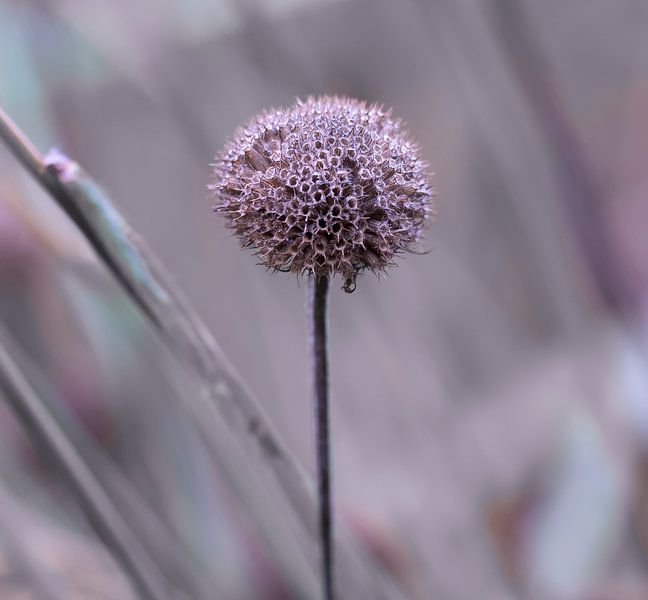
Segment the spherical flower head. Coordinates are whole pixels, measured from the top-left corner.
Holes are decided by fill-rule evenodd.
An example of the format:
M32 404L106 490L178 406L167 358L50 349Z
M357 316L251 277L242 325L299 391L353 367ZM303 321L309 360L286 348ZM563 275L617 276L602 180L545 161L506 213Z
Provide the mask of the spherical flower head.
M425 222L432 216L432 186L417 147L402 129L401 124L380 106L341 97L308 98L289 108L264 112L236 132L216 159L212 189L217 199L215 211L224 215L228 224L241 239L243 246L255 249L262 263L273 270L331 276L339 273L345 280L344 291L353 291L357 274L365 268L378 273L393 265L397 253L413 250L420 239Z

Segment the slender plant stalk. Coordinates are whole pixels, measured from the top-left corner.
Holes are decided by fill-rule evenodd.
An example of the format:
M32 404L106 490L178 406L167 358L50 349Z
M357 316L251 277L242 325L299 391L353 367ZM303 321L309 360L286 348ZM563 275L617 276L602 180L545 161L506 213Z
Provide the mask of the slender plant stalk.
M331 468L329 418L328 344L327 337L327 321L329 277L312 275L309 279L309 297L308 304L310 328L309 337L313 375L313 388L317 471L319 498L319 523L321 543L321 557L324 598L330 600L334 598L333 572L334 560L333 537L333 521L331 497Z
M30 438L37 441L47 458L54 462L75 493L77 499L90 524L124 569L141 598L148 600L162 600L170 597L164 576L132 533L88 466L74 447L69 441L45 406L42 400L33 389L4 346L0 343L0 391L19 420L30 434Z
M45 171L45 166L42 156L38 150L26 136L13 122L0 106L0 135L13 154L34 177L41 178Z

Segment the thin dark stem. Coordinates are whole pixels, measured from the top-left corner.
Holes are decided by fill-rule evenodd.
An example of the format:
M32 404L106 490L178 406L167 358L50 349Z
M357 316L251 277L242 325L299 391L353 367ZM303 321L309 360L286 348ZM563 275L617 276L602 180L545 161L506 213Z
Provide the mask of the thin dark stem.
M329 421L328 359L327 336L327 307L329 284L329 277L311 275L309 282L310 345L313 375L317 469L319 498L319 521L321 541L322 567L322 575L325 600L333 600L333 545L332 541L333 520L331 506L331 473Z

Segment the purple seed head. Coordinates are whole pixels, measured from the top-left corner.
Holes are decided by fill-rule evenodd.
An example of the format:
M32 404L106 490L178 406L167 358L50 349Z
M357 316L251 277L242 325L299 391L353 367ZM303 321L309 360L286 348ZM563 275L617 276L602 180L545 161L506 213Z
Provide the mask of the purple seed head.
M211 189L216 197L215 211L224 215L230 228L234 229L244 247L254 248L263 265L276 270L321 275L340 275L345 279L345 291L353 291L357 274L365 268L378 273L394 264L395 254L412 249L420 239L425 222L433 216L431 182L416 145L401 128L401 123L381 107L347 98L326 96L307 100L288 108L264 112L236 132L216 159Z

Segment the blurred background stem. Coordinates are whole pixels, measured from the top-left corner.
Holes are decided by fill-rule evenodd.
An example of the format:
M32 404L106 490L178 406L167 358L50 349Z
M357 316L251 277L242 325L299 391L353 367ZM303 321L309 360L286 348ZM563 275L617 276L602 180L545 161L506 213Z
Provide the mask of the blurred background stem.
M171 597L167 592L163 576L129 529L110 499L81 457L62 431L41 400L31 387L7 350L0 343L0 388L3 396L36 445L47 459L52 461L64 476L93 528L124 569L140 596L147 600L160 600Z

